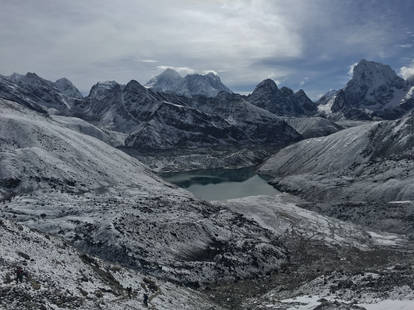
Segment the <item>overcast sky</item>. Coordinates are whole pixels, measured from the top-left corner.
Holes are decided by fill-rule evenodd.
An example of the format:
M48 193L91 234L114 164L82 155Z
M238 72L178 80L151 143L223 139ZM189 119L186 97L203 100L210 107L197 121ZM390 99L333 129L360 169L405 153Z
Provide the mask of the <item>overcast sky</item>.
M297 89L302 88L313 98L329 90L343 87L349 77L348 72L351 65L363 58L389 64L399 73L405 75L414 73L414 0L241 0L67 0L0 0L0 74L35 72L45 78L52 80L65 76L86 93L95 82L105 80L115 80L123 84L132 79L144 83L167 67L177 68L181 73L215 71L220 75L224 83L237 92L249 92L264 78L273 78L280 85Z

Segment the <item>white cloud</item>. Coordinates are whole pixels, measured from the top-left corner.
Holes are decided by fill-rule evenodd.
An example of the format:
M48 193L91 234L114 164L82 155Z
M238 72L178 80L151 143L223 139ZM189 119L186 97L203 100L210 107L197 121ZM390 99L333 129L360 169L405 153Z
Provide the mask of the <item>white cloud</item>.
M204 70L200 73L205 74L213 73L214 75L218 75L218 72L214 70Z
M309 79L309 77L305 76L307 77L303 77L305 78L298 84L301 86L305 85L308 81Z
M2 1L0 13L0 66L3 74L32 71L50 79L66 76L82 89L87 89L98 80L116 80L123 84L134 78L143 84L165 67L173 67L184 73L211 71L218 72L224 83L245 90L267 77L284 81L295 78L295 85L301 82L311 85L301 77L308 75L315 79L309 70L320 72L320 76L327 75L323 71L323 64L342 57L347 61L356 51L371 60L382 56L392 48L402 50L397 43L390 45L396 31L385 22L379 23L372 19L379 13L369 8L370 16L360 16L361 2L321 0L289 0L288 6L285 0L212 0L208 1L190 0L173 1L169 0L124 0L120 2L107 0L77 0L65 1L43 0L39 1ZM315 68L300 67L307 62L321 67Z
M358 63L359 62L356 62L354 63L349 66L349 71L348 69L347 75L351 78L352 78L354 69L355 67Z
M405 79L407 79L413 76L414 76L414 60L413 60L410 65L401 67L400 70L400 75Z
M164 70L168 69L172 69L182 74L192 74L196 72L194 69L187 67L179 67L171 66L159 65L161 66L157 66L157 68L164 71Z

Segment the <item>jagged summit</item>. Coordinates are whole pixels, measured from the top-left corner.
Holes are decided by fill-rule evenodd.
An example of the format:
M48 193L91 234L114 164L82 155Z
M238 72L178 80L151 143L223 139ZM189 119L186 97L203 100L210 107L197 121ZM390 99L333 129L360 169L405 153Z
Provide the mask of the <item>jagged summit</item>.
M205 74L200 74L196 73L187 75L183 77L175 70L169 68L146 83L145 86L155 91L160 92L174 93L180 95L191 97L195 95L203 95L209 97L214 97L221 91L223 91L231 93L230 89L223 84L219 76L212 72Z
M394 113L389 111L397 109L410 109L407 105L401 108L401 104L407 101L407 95L410 89L409 83L397 75L395 71L390 66L376 62L363 59L353 68L352 77L343 89L330 96L325 96L319 101L319 105L326 105L318 108L328 113L340 113L347 118L362 118L367 119L376 115L385 118L395 115L400 115L401 111Z
M64 77L63 78L56 80L54 84L56 88L57 88L64 94L69 97L77 98L81 98L83 97L81 93L73 84L70 80Z
M255 91L260 90L258 89L263 89L274 90L278 89L277 85L275 81L271 79L265 79L256 86Z
M279 89L275 82L271 79L265 79L257 85L253 92L248 98L249 102L257 106L267 110L280 116L296 116L313 115L316 111L316 105L309 99L304 91L300 90L296 93L288 87L283 87Z

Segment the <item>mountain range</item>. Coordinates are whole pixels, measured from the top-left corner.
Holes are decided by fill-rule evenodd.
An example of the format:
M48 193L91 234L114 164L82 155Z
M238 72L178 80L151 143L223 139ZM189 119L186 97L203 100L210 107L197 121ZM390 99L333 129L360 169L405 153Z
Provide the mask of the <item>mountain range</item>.
M414 294L413 249L414 223L413 182L414 114L410 110L412 85L400 78L387 66L363 60L354 69L354 76L344 89L330 92L314 104L302 90L295 92L270 80L263 80L248 97L221 89L218 77L213 74L179 77L171 69L145 87L133 79L125 85L112 81L96 83L85 98L66 78L51 82L33 73L0 77L0 309L143 309L144 295L151 309L320 309L390 309L389 304L411 308ZM278 190L273 196L253 196L223 201L206 201L198 199L189 192L165 181L155 172L257 166L259 174ZM172 91L179 83L186 91ZM19 268L23 269L22 282L17 277Z

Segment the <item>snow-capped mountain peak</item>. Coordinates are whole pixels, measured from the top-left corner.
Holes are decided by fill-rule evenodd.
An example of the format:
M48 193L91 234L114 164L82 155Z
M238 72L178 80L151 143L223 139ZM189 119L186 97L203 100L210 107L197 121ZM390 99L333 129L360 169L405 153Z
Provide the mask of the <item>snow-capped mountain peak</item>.
M221 91L223 91L231 93L230 89L223 84L219 76L211 72L204 74L200 74L196 73L187 75L183 78L178 72L172 69L166 69L166 70L146 83L145 86L155 91L173 93L190 97L197 95L203 95L209 97L214 97Z
M65 78L63 78L56 80L54 84L56 88L60 90L61 92L62 93L69 97L77 98L81 98L83 97L79 90L75 87L71 81L64 77Z
M170 68L168 68L160 74L153 78L148 81L145 85L145 87L154 89L155 91L164 92L169 90L178 87L178 84L182 82L183 79L181 75L176 71Z

